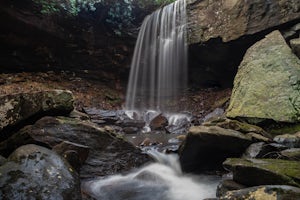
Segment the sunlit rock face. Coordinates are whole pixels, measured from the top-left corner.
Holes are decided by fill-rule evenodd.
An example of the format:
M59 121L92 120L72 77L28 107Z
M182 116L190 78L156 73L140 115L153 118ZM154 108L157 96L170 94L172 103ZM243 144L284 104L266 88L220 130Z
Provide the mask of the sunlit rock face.
M206 0L202 1L190 0L188 2L189 42L190 44L204 42L214 38L222 38L223 41L226 42L240 38L242 36L256 33L291 21L300 19L300 4L299 0L293 0L289 1L281 0L273 0L269 1L261 0L254 1L232 0L212 1Z
M282 36L279 31L275 31L270 34L247 50L247 52L240 66L234 81L234 86L229 107L227 111L227 117L236 118L238 117L253 121L253 123L261 121L265 119L273 120L279 122L284 122L295 123L300 122L300 106L299 102L300 98L299 88L300 78L300 61L296 55L294 55Z
M291 27L300 22L300 12L299 8L300 2L296 0L289 1L277 0L266 1L262 0L253 1L231 0L213 1L205 0L201 1L191 0L187 2L188 28L189 58L189 83L193 86L208 88L223 88L232 87L233 80L239 65L247 49L255 43L263 38L267 34L275 29L282 31ZM286 34L289 39L299 35L299 30L296 26Z

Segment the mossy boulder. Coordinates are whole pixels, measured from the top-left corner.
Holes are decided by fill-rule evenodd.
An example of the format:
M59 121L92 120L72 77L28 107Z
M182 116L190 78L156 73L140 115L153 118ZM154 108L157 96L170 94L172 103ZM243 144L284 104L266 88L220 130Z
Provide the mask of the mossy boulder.
M248 49L240 65L234 81L234 86L230 102L226 116L230 118L241 118L255 123L260 122L266 119L273 120L277 122L281 122L296 123L300 121L300 61L298 57L292 53L292 51L286 43L279 31L274 31Z
M252 139L244 134L234 130L226 129L216 126L195 126L190 128L186 138L182 144L179 151L181 165L184 171L191 172L200 172L204 170L209 170L221 168L221 164L228 157L240 157L247 147L252 143Z
M265 186L260 186L247 188L239 190L230 191L226 193L222 196L221 195L220 200L272 200L293 200L300 199L300 188L284 185L263 185Z
M250 159L232 158L228 158L223 164L223 166L233 172L233 180L239 183L247 186L270 185L289 185L299 187L300 185L300 161L292 161L276 159Z
M19 148L9 156L8 161L1 166L0 167L0 199L14 200L15 199L47 199L51 200L60 199L70 199L79 200L81 199L80 184L79 176L71 166L63 159L54 152L46 148L31 144L30 145L26 145Z
M74 100L73 96L71 92L66 90L47 90L49 91L34 92L14 94L4 96L0 96L0 132L7 128L10 128L19 124L24 123L28 120L30 121L33 118L40 117L49 114L57 114L61 115L69 113L73 110L73 104ZM0 140L2 135L0 134Z

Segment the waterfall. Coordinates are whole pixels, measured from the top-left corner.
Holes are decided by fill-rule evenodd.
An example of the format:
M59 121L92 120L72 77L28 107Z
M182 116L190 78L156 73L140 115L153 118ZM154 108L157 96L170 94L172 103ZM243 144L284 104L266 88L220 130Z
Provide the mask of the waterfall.
M177 111L174 105L183 93L187 86L187 56L186 33L186 0L179 0L158 10L145 18L141 27L136 44L132 61L130 74L126 97L126 101L125 110L140 111L153 110L163 112L173 112Z

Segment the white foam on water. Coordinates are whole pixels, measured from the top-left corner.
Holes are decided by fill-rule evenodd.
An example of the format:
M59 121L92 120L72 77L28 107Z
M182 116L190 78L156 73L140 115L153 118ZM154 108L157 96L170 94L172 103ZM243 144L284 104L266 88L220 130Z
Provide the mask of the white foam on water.
M104 179L97 179L83 183L83 189L96 199L115 200L154 200L158 199L163 200L181 200L185 199L190 200L198 200L215 197L216 189L219 182L220 178L216 176L201 175L201 176L183 174L181 171L178 157L174 155L168 155L153 151L148 153L159 162L150 164L130 173L126 175L116 175L108 177Z

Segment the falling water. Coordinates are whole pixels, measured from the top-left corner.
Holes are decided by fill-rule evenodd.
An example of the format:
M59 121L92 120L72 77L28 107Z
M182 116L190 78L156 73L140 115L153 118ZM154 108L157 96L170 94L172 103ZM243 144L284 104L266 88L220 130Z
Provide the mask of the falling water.
M186 88L187 76L187 56L186 33L186 0L177 0L177 1L158 10L146 17L141 27L135 48L131 68L127 92L125 109L128 110L140 111L153 110L164 112L170 112L179 111L169 106L175 103Z

